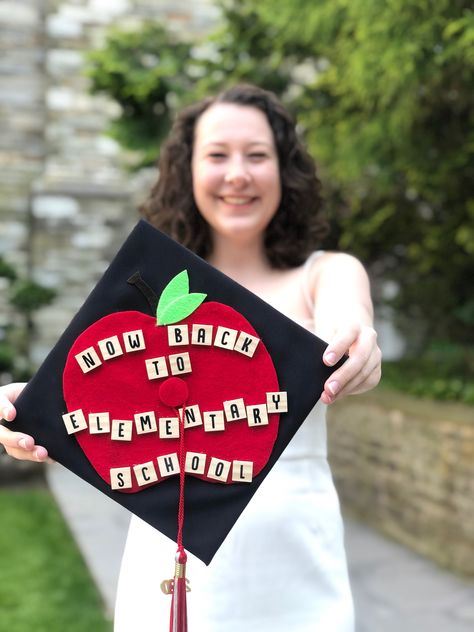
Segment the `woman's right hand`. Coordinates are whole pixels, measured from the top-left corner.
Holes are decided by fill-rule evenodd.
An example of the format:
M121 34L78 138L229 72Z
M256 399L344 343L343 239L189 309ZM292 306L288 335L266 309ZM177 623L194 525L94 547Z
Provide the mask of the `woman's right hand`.
M18 432L14 432L8 429L2 419L6 422L12 422L16 415L16 410L14 404L19 395L27 384L24 383L11 383L0 388L0 444L3 444L7 453L14 458L21 460L39 461L40 462L49 461L47 450L43 447L36 444L34 438L24 433Z

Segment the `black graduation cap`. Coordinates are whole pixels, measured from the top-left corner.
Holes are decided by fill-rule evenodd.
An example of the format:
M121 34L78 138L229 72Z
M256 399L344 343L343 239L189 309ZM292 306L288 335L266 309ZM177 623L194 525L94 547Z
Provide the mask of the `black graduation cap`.
M208 564L235 522L318 399L325 382L335 367L325 367L321 356L328 345L143 220L137 224L86 301L17 401L17 416L12 429L32 434L37 442L47 448L51 457L172 539L177 540L180 473L185 473L185 521L182 535L185 548Z

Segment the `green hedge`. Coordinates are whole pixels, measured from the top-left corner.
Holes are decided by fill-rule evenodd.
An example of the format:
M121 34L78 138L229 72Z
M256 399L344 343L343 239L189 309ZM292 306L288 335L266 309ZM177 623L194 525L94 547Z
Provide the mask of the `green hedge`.
M441 400L449 400L462 402L466 404L474 404L474 348L467 346L463 347L447 343L435 343L419 357L408 357L395 362L383 362L383 370L382 385L413 395Z

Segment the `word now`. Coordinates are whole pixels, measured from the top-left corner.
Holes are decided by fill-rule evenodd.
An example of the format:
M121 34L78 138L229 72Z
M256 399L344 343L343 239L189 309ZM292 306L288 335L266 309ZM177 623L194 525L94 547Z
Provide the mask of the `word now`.
M123 441L131 441L133 437L133 428L138 435L158 432L161 439L175 439L180 437L180 417L161 417L157 419L154 411L139 412L134 415L134 420L115 419L111 420L109 412L97 412L89 413L87 421L82 409L66 413L62 417L68 434L73 434L88 429L91 434L110 434L112 440ZM202 425L205 432L223 431L227 422L233 422L246 419L249 427L269 425L269 414L288 412L287 392L271 392L266 394L267 399L266 403L246 406L243 397L223 402L223 410L209 411L201 411L198 404L179 409L180 416L184 415L184 428L187 429Z
M157 457L156 462L150 461L130 467L110 468L110 484L112 489L117 490L129 489L133 486L132 477L132 471L138 485L143 486L158 482L164 478L181 473L177 452ZM253 461L230 461L209 456L203 453L186 452L185 467L185 473L204 475L208 478L225 483L229 480L229 474L232 482L251 482L253 474Z
M237 352L252 358L261 339L243 332L228 327L199 324L194 324L191 329L186 325L171 325L167 327L168 343L171 346L195 345L202 346L213 346ZM143 330L140 329L122 333L120 339L118 335L114 335L97 342L98 350L91 346L76 354L75 358L84 374L101 366L102 362L116 358L124 354L145 350L146 346Z

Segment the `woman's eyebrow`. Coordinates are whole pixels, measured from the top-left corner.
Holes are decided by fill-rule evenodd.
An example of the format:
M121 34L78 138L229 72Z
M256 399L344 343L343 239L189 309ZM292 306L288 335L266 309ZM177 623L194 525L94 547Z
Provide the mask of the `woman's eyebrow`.
M217 146L222 147L226 147L229 143L222 141L215 141L211 140L203 143L202 147ZM255 140L248 143L247 144L248 147L257 146L255 145L260 146L271 147L272 145L268 141L262 140Z

